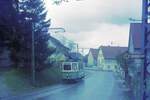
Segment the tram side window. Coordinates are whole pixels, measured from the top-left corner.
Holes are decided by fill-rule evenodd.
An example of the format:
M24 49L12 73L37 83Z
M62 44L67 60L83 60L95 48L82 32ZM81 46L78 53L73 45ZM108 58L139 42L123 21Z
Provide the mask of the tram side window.
M80 69L83 69L84 63L80 63Z
M77 63L72 63L72 68L73 70L77 70Z
M67 64L69 65L64 65L64 70L71 70L71 65Z

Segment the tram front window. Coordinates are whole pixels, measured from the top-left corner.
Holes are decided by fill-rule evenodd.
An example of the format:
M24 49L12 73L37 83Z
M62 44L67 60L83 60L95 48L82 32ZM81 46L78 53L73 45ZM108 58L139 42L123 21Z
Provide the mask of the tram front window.
M64 65L64 70L71 70L71 65Z

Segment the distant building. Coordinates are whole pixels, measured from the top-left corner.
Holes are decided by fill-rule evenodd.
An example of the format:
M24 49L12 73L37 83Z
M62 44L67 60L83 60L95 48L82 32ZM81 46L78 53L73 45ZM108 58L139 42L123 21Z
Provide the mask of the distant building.
M116 69L119 65L117 61L117 56L118 56L123 53L127 51L127 47L111 46L102 46L97 49L92 49L92 47L89 51L88 55L86 55L87 65L87 66L91 67L92 66L96 66L103 70L114 71L115 71L115 67Z
M100 49L95 49L91 48L89 51L88 55L86 56L87 58L87 66L91 67L96 66L97 66L97 61L99 50Z
M117 57L123 53L127 51L127 47L112 46L101 46L99 49L98 64L98 65L102 70L115 71L116 68L120 67L120 66L117 61Z

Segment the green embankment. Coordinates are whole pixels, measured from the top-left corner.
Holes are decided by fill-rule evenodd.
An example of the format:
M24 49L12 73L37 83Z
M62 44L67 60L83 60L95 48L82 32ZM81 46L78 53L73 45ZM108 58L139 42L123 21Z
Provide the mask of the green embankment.
M23 70L17 69L13 69L5 73L4 78L5 76L5 82L8 87L13 91L16 92L27 91L31 91L35 89L40 88L47 86L49 86L60 83L61 81L61 75L60 68L58 67L50 67L52 68L48 68L40 72L36 72L36 85L33 86L31 83L32 83L32 74L30 74L26 72Z

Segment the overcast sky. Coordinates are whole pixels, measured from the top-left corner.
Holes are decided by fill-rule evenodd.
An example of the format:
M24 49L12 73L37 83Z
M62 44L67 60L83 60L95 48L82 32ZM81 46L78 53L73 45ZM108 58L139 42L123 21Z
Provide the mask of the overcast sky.
M71 0L67 3L63 3L59 5L54 5L51 0L45 0L46 2L46 6L48 10L48 17L52 19L52 27L62 27L66 29L66 33L61 33L71 40L75 41L75 42L79 43L80 48L81 47L92 48L90 47L96 48L100 46L101 45L109 45L126 46L128 45L129 25L130 21L129 20L130 17L137 19L140 19L141 11L141 4L142 0L85 0L79 1Z

